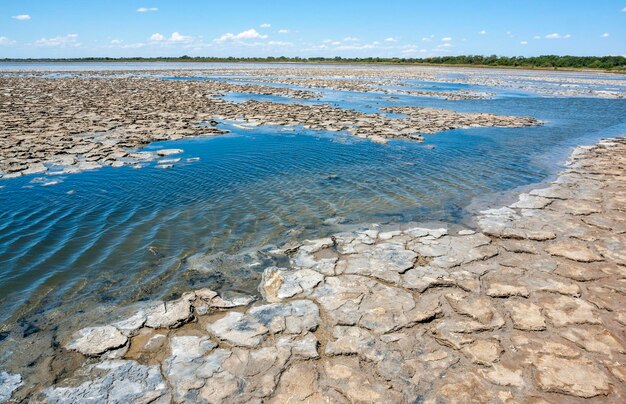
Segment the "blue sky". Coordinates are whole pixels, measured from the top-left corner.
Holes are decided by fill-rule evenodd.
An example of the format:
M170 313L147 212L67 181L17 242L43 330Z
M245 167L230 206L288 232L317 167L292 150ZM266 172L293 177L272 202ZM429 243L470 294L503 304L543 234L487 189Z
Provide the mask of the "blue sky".
M477 0L473 1L365 0L356 1L336 0L297 1L277 0L234 1L186 0L0 0L0 57L171 56L189 55L196 56L337 56L424 57L442 55L475 54L520 55L527 56L547 54L597 55L626 55L626 0Z

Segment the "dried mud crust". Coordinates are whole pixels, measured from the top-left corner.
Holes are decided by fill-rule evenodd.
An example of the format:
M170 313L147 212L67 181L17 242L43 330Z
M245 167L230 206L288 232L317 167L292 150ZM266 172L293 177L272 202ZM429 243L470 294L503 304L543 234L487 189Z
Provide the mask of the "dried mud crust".
M522 194L512 206L484 211L477 218L479 231L464 230L452 234L445 228L402 228L391 231L367 230L336 234L328 238L309 240L274 253L288 255L290 268L266 268L260 287L263 300L223 298L209 289L190 292L173 302L159 303L122 322L79 330L64 346L94 358L80 368L81 378L68 379L34 393L31 398L54 402L78 402L90 397L101 397L103 401L176 402L532 402L624 401L626 392L626 337L626 139L619 138L576 149L568 166L549 187Z
M221 135L229 131L209 125L200 125L218 119L246 122L251 125L301 125L305 128L337 132L344 131L352 135L385 143L387 138L403 138L422 141L421 133L433 133L454 128L478 126L498 126L515 127L537 125L542 123L532 118L463 113L445 110L413 108L405 118L392 118L384 114L370 114L324 105L250 101L239 103L225 101L221 96L225 92L239 92L276 95L298 98L313 98L317 95L313 91L245 84L232 84L214 81L164 80L153 77L126 76L26 77L0 74L0 178L12 178L30 174L43 174L52 169L73 172L109 166L135 165L141 163L147 156L135 150L151 142L189 137Z

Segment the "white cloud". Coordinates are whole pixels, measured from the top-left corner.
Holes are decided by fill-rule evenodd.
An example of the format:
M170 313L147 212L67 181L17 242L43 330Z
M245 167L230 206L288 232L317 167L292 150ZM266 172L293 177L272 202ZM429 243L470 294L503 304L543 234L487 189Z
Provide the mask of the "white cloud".
M293 44L294 43L282 41L270 41L266 43L271 46L292 46Z
M136 11L140 13L153 12L155 12L159 10L158 8L154 7L147 8L145 7L141 7L136 10Z
M12 16L12 18L21 21L26 21L31 19L31 16L27 14L22 14L20 15Z
M373 49L377 47L377 45L372 43L373 44L359 44L341 45L334 48L336 50L362 50Z
M237 34L227 33L215 40L219 42L230 41L237 41L251 39L266 39L269 35L263 35L258 32L254 29L248 29L250 30L243 31Z
M192 41L193 37L180 34L179 32L173 32L170 37L166 37L159 33L152 34L149 39L154 42L159 42L180 43L187 43Z
M104 48L108 48L129 49L137 49L144 48L148 46L148 44L144 43L134 43L124 44L123 41L119 40L119 42L114 42L118 40L114 40L108 45L104 46Z
M486 35L487 33L487 31L486 30L482 30L478 33L481 35Z
M179 32L174 32L170 35L172 36L168 39L172 42L190 42L193 38L190 36L181 35Z
M444 42L448 42L452 41L452 38L450 37L446 37L442 38L443 43Z
M271 24L268 23L264 23L260 25L260 28L271 28Z
M602 34L601 37L606 38L610 36L611 35L607 32L606 32Z
M625 12L626 12L626 7L625 7L620 11Z
M424 42L430 42L431 40L431 38L427 37L423 37L422 40Z
M384 39L385 42L398 42L398 38L390 37Z
M569 34L563 35L563 36L558 33L553 33L545 36L546 39L566 39L571 38L571 35Z
M111 40L110 44L113 45L117 45L122 44L123 40L116 39L112 39L114 40Z
M521 41L520 44L523 45L527 45L528 43L528 41Z
M288 29L282 29L278 30L278 33L281 34L286 34L290 32L290 30Z
M537 35L536 35L532 38L536 40L542 39L541 38L541 36Z
M326 39L320 44L310 46L300 50L311 51L369 51L375 49L404 49L404 47L397 47L394 45L390 45L389 41L384 42L378 41L373 41L369 43L362 43L358 38L352 37L347 37L340 40L336 40Z
M440 48L444 48L451 47L453 46L451 43L447 42L442 44L441 44L436 47Z
M0 46L9 46L14 44L16 42L8 38L4 36L0 36Z
M34 46L57 47L77 47L81 45L78 41L78 34L69 34L64 36L59 36L51 38L42 38L34 42Z

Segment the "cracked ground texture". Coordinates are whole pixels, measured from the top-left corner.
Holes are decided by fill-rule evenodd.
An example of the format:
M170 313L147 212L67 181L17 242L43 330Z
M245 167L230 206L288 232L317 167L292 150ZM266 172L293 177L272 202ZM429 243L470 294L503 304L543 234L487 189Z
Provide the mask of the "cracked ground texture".
M74 350L90 358L73 373L55 385L31 391L16 386L15 396L49 402L347 402L624 402L626 398L626 171L626 139L620 137L575 150L567 167L550 186L520 195L519 200L508 207L484 211L476 218L478 231L402 227L387 232L374 229L336 234L327 238L306 241L274 252L289 258L289 268L266 268L260 288L262 300L249 298L227 299L208 289L187 293L175 301L155 304L118 323L79 330L65 344L69 356ZM6 375L5 379L16 381L17 375Z
M301 126L310 129L338 132L345 131L351 135L384 143L389 138L404 138L421 141L421 133L434 133L450 129L468 127L518 127L540 125L540 121L533 118L476 113L463 113L433 108L406 108L396 111L408 115L402 118L392 118L380 113L370 114L323 104L307 104L249 101L239 103L227 101L221 96L228 92L272 95L303 99L315 98L318 94L312 91L257 85L224 83L210 80L198 81L172 80L132 76L94 77L73 76L68 78L24 77L0 74L0 178L6 179L52 171L75 172L107 166L139 165L146 155L135 150L155 141L182 139L186 137L215 136L229 131L213 126L218 124L214 119L239 121L251 125Z

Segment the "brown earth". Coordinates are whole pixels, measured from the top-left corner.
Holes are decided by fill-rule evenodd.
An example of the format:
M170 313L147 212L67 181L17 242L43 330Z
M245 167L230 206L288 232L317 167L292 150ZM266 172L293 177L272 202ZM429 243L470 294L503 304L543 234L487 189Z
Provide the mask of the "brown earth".
M244 298L228 300L207 289L188 293L177 301L155 304L124 322L81 330L64 346L93 357L71 377L29 396L48 401L81 401L88 397L106 397L106 401L169 402L546 402L623 402L626 398L626 137L576 149L566 170L546 188L529 191L508 207L484 211L476 218L479 231L399 227L396 231L374 229L337 234L274 252L289 256L290 268L267 268L260 287L264 300L253 303Z

